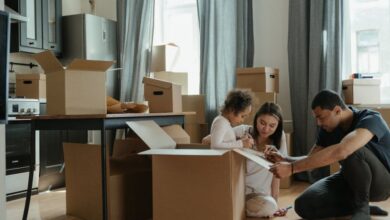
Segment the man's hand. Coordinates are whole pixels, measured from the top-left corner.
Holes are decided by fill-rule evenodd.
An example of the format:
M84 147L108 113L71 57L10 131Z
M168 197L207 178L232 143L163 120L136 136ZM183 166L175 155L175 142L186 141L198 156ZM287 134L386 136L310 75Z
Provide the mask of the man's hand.
M271 145L266 145L266 147L264 151L264 155L266 158L268 160L275 163L277 162L281 162L286 160L285 156L280 153L276 148L275 146Z
M278 162L276 163L270 167L270 172L271 172L278 178L285 178L291 176L293 171L292 166L293 166L291 163L287 162Z

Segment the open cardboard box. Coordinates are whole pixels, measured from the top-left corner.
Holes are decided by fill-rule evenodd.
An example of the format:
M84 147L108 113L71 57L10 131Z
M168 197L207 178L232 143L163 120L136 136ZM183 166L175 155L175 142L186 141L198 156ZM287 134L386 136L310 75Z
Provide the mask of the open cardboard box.
M240 149L228 150L200 149L177 149L182 145L177 145L154 121L135 121L126 123L151 149L140 153L142 155L152 155L153 185L153 220L160 220L184 219L189 220L213 220L217 219L232 220L238 220L245 219L245 184L244 180L246 159L250 159L261 165L265 161Z
M67 115L90 114L106 114L106 72L109 67L113 65L114 61L106 61L88 60L74 59L65 69L51 51L45 51L34 55L34 57L42 68L44 69L46 76L47 115Z

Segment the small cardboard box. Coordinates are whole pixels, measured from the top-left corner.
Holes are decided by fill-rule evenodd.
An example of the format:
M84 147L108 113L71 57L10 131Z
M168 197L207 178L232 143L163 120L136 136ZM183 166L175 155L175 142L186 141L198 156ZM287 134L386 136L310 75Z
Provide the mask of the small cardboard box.
M185 123L184 126L184 130L189 134L191 143L201 143L202 139L209 134L208 125L207 123Z
M147 157L143 157L135 154L119 158L112 158L109 163L107 162L107 190L109 214L110 219L121 220L135 219L140 220L146 220L152 218L152 189L151 160ZM96 145L72 143L64 143L64 157L66 165L65 173L66 179L66 215L73 216L88 220L102 219L102 199L101 166L101 149L100 145Z
M158 79L174 83L181 86L181 94L185 95L188 94L188 74L185 72L168 72L162 71L160 72L152 72L151 75L152 78Z
M236 72L236 88L249 89L255 92L274 92L279 93L279 69L275 68L267 67L257 67L255 68L238 68Z
M37 99L45 99L46 97L46 78L45 74L16 74L16 95L17 97L21 97Z
M152 72L169 71L173 71L173 68L175 64L176 59L177 59L176 55L178 55L178 46L173 43L170 43L166 44L153 46L152 50L151 71Z
M342 80L342 88L345 101L346 104L379 104L380 102L380 80L378 79L350 79L346 80Z
M272 93L260 92L254 92L254 99L251 112L246 119L245 117L244 124L253 125L253 121L256 113L262 105L266 102L270 102L277 103L277 93L271 92Z
M159 127L152 121L137 121L133 122L128 122L129 127L152 149L139 154L144 155L152 155L153 181L153 220L160 220L184 219L189 220L213 220L217 219L232 220L241 220L245 219L245 184L244 180L246 159L252 160L258 163L263 164L262 160L253 155L248 154L240 149L230 150L196 149L174 149L177 145L169 138L164 138L164 132L160 129L153 129Z
M205 104L206 106L205 100L205 96L203 95L182 95L182 106L183 112L195 112L196 116L195 121L186 121L186 123L195 123L204 124L206 123Z
M144 88L144 94L145 98L148 102L149 108L149 113L158 113L171 112L182 113L182 107L181 86L177 85L170 82L145 77L143 78Z
M62 65L54 55L49 50L35 55L34 57L44 70L46 75L47 107L47 114L52 115L66 115L99 114L106 114L106 89L105 85L106 77L105 71L114 63L111 61L97 61L76 59L64 69Z

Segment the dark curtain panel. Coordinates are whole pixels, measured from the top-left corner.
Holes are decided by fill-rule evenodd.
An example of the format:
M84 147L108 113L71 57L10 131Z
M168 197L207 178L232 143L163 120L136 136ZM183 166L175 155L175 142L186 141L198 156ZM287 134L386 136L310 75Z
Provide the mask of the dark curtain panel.
M253 29L252 6L252 0L236 1L238 0L198 0L198 12L200 28L200 84L200 92L206 96L206 103L207 119L210 124L214 117L219 114L219 110L228 91L234 88L235 80L235 71L236 67L244 67L253 65Z
M122 67L120 78L120 101L144 101L142 81L143 77L148 75L150 66L150 51L152 46L153 36L154 1L155 0L118 0L117 5L118 29L118 36L119 66Z
M315 142L317 129L311 109L311 102L314 96L322 89L331 89L340 92L341 88L340 81L341 77L342 25L342 0L290 0L289 13L288 57L289 61L290 88L294 133L294 144L293 155L306 155L310 150ZM325 168L297 175L298 178L308 180L312 182L324 176L329 171Z

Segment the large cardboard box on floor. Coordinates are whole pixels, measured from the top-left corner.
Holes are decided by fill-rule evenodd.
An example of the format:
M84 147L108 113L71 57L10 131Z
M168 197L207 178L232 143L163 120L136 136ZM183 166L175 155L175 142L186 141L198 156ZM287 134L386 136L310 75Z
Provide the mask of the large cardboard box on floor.
M107 185L109 216L111 220L144 220L151 219L152 215L152 189L151 162L150 158L141 156L136 154L130 154L126 156L110 159L110 163L107 162ZM97 220L102 219L102 211L101 156L101 149L100 145L96 145L69 143L64 143L64 156L66 167L65 171L66 181L66 211L67 215L76 217L86 220ZM126 140L128 145L127 149L134 147L132 140Z
M144 88L144 94L145 98L148 102L149 108L149 113L155 113L174 112L178 113L182 112L181 86L166 81L160 80L145 77L143 78Z
M152 72L168 71L172 71L177 59L178 51L179 50L178 46L173 43L167 43L169 44L165 44L153 46L152 50L151 71Z
M246 159L252 160L264 166L263 160L240 149L230 150L196 149L173 149L177 146L172 140L163 137L164 131L158 129L153 121L136 121L127 123L130 127L151 149L139 154L146 155L152 155L153 177L153 220L160 220L184 219L189 220L213 220L217 219L230 220L241 220L245 219L245 184L244 180Z
M111 61L98 61L75 59L65 69L55 56L50 51L46 51L33 56L44 70L46 75L46 80L47 114L52 115L68 115L91 114L106 114L106 89L105 85L106 77L106 70L114 63Z
M237 68L236 73L236 88L249 89L255 92L274 92L279 93L279 68L263 67L255 67L253 68Z
M46 78L45 74L16 74L16 95L17 97L21 97L37 99L45 99L46 97Z
M244 124L253 125L253 121L256 113L262 105L266 102L278 103L277 102L277 93L272 92L268 93L264 92L254 92L254 99L251 112L246 119L245 117Z
M185 95L188 94L188 73L184 72L170 72L162 71L160 72L152 72L151 75L152 78L158 79L174 83L181 86L181 94Z
M346 104L379 104L380 102L380 80L378 79L350 79L346 80L342 80L342 88L345 101Z

